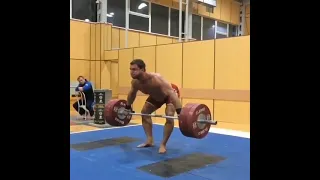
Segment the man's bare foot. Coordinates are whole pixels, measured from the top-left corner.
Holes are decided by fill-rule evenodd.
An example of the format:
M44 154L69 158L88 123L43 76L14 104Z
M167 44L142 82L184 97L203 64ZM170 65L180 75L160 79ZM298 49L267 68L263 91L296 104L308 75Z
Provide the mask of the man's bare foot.
M143 143L137 146L137 148L142 148L153 147L154 145L154 143L152 142L145 142L147 143Z
M159 149L159 153L162 154L166 153L166 149L165 145L163 145L161 144Z

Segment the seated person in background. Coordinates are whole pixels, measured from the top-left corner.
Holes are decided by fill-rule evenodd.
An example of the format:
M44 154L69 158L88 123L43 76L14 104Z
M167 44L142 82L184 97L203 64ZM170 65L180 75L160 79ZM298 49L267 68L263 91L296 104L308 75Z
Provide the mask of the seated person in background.
M85 110L82 108L78 109L78 104L79 102L80 106L84 104L81 103L86 103L86 107L89 111L91 118L94 114L94 107L93 109L94 101L94 93L93 88L91 82L90 82L82 76L79 76L77 79L77 80L79 83L75 90L76 92L80 92L79 91L84 93L86 99L85 101L80 99L81 100L79 100L73 104L74 109L82 116L86 115L85 114Z

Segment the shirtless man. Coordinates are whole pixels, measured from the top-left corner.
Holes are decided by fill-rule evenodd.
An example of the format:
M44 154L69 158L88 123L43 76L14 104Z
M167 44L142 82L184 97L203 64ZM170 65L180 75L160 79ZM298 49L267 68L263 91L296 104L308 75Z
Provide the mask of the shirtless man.
M136 97L137 91L141 90L140 91L145 94L149 95L143 108L141 113L147 114L151 114L158 109L164 104L166 104L165 114L168 116L174 116L176 111L179 116L182 106L179 97L179 91L176 85L171 84L164 79L160 74L156 73L150 73L146 72L146 67L144 61L140 59L134 59L130 64L130 74L133 79L131 83L131 89L129 93L128 93L126 109L132 112L132 105ZM142 116L142 124L147 137L146 142L137 146L138 148L146 147L150 147L154 145L154 142L152 134L152 121L151 117L146 116ZM159 149L159 153L166 153L166 144L173 130L174 126L174 119L166 119L166 122L164 128L163 140L162 141Z

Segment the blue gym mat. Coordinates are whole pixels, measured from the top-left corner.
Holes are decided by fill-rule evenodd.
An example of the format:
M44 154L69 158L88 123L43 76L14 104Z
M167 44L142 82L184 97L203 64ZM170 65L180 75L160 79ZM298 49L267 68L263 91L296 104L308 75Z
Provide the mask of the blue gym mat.
M210 133L203 139L200 140L186 137L182 135L179 129L175 128L167 145L167 154L158 154L159 143L161 142L163 133L163 125L153 125L153 131L155 143L155 147L147 148L136 148L137 145L145 141L145 134L141 125L127 127L106 129L88 132L70 134L70 180L92 180L123 179L127 180L138 179L149 179L156 180L161 179L202 180L206 179L219 180L250 180L250 139L232 136Z

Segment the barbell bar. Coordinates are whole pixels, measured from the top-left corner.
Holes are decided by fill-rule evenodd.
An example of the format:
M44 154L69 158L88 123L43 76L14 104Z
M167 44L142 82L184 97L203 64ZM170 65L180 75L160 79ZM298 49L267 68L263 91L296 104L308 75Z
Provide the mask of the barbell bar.
M127 102L126 100L118 99L111 99L106 105L104 109L104 119L109 125L114 126L125 126L129 124L133 116L137 115L172 119L177 119L179 123L179 128L182 134L185 136L198 139L204 138L209 132L211 125L216 125L218 122L211 119L211 113L209 108L204 104L192 103L188 103L183 107L179 116L168 116L164 115L148 114L129 112L125 109Z
M160 115L152 114L136 113L127 113L117 112L121 115L126 115L128 114L138 116L142 116L157 117L161 118L174 119L179 119L179 117L177 116L172 116ZM203 124L209 123L207 124L217 125L217 121L213 120L204 120L200 119L196 121L199 123L205 123Z

